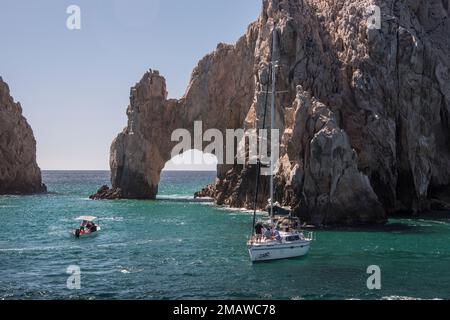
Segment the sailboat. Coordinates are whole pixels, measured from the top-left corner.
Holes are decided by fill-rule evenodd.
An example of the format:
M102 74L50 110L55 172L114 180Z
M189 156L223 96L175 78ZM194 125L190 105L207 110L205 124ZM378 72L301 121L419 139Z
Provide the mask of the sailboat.
M305 232L300 229L301 225L300 221L297 217L293 217L290 211L285 215L275 215L274 190L274 165L276 161L272 151L270 162L270 189L269 212L269 218L265 221L256 222L257 204L258 198L260 177L262 164L258 161L256 185L255 202L253 221L253 231L251 239L247 242L248 251L252 262L267 261L300 257L307 255L310 249L314 236L313 232ZM271 62L270 66L272 78L271 107L271 129L274 129L275 123L276 81L276 72L277 64L275 52L277 49L277 38L276 29L274 25L272 38ZM264 114L263 129L265 129L269 84L267 84L266 99L266 103ZM262 230L266 231L262 235ZM258 228L258 232L254 233Z

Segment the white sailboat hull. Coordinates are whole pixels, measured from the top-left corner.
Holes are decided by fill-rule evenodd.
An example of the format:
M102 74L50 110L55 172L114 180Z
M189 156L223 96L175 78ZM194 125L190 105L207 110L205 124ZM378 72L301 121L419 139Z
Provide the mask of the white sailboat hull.
M249 244L248 249L251 261L254 262L266 261L286 259L300 257L307 255L310 249L311 240L306 240L290 243L264 244Z

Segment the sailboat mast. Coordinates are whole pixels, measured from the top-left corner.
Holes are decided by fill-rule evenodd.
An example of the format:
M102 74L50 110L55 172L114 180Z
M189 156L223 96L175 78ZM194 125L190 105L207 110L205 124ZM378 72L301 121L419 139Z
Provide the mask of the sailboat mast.
M253 219L252 236L256 235L255 234L255 230L257 209L260 179L261 169L261 163L259 158L258 160L256 178L255 188L254 209ZM274 44L276 44L276 34L275 29L276 27L274 23L273 36L271 46L270 55L269 72L272 76L272 80L276 78L276 74L274 71L274 60L275 62L274 53ZM266 126L266 120L267 112L270 81L268 81L266 88L265 94L264 111L264 115L262 129L264 130ZM272 87L272 115L271 128L273 128L275 120L274 113L275 115L275 103L276 87L274 84ZM273 164L273 159L271 159L271 170L272 168L271 177L271 185L270 189L271 197L271 208L269 213L272 217L273 213L273 202L272 200L274 192L273 191ZM271 158L273 158L273 154L271 151Z
M273 146L273 138L272 133L275 128L275 121L276 121L275 117L276 107L275 108L276 100L276 81L277 55L275 54L277 50L277 39L276 28L274 24L272 35L272 46L273 50L272 55L272 85L271 118L271 146ZM271 147L270 171L270 214L273 218L274 214L274 167L276 159L274 159L274 153Z

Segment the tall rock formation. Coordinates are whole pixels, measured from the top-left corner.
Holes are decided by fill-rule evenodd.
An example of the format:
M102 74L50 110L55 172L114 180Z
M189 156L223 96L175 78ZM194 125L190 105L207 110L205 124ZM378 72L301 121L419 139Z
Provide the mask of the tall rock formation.
M46 186L42 183L41 172L36 162L36 143L32 130L27 121L22 115L22 109L20 103L15 103L13 99L10 95L9 86L0 78L0 194L28 194L41 193L46 191Z
M292 207L304 220L320 225L375 223L384 222L390 213L398 211L418 212L429 209L435 198L448 196L450 189L450 40L449 5L447 0L383 0L265 0L260 18L249 26L247 33L234 45L219 45L216 51L202 59L194 72L185 96L179 100L167 100L165 81L157 72L149 71L131 91L128 127L120 134L111 147L112 188L126 198L155 198L161 170L169 159L172 147L171 134L174 129L185 128L192 131L194 121L203 120L203 129L216 128L223 132L228 129L261 127L266 96L264 92L269 79L270 47L274 23L279 45L277 74L279 91L285 92L276 96L276 127L282 131L280 169L276 179L276 200ZM219 203L239 207L252 205L256 166L222 165L218 169L217 183L205 191ZM259 202L262 207L268 198L267 179L263 179ZM381 15L377 16L373 6L379 6Z

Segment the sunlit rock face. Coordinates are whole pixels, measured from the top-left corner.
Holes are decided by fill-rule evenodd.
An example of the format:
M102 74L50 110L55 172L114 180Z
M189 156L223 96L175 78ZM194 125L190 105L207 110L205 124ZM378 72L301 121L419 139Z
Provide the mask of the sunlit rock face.
M0 78L0 194L28 194L41 193L46 191L46 187L42 184L41 172L36 162L36 143L32 130L27 121L22 115L22 109L20 103L16 103L10 95L10 91L8 85Z
M343 0L339 1L311 0L265 0L260 18L250 25L245 35L234 45L219 45L216 51L204 58L193 72L191 81L184 97L179 100L168 100L164 78L156 72L149 71L132 90L128 112L129 124L111 146L112 189L120 189L122 197L151 199L156 195L161 171L168 160L174 143L170 141L172 131L177 128L192 130L194 121L202 120L205 129L261 128L267 89L273 25L276 24L276 35L279 45L275 58L279 61L277 90L275 124L281 131L281 151L276 180L276 200L285 205L290 205L301 218L317 225L352 225L385 222L390 213L401 211L413 213L428 210L431 204L448 198L450 182L450 33L448 1L440 0L419 1ZM220 165L216 184L198 195L212 195L218 203L238 207L252 207L254 198L256 166ZM259 207L264 207L269 196L267 178L262 178ZM375 27L369 9L373 4L381 8L380 28Z

